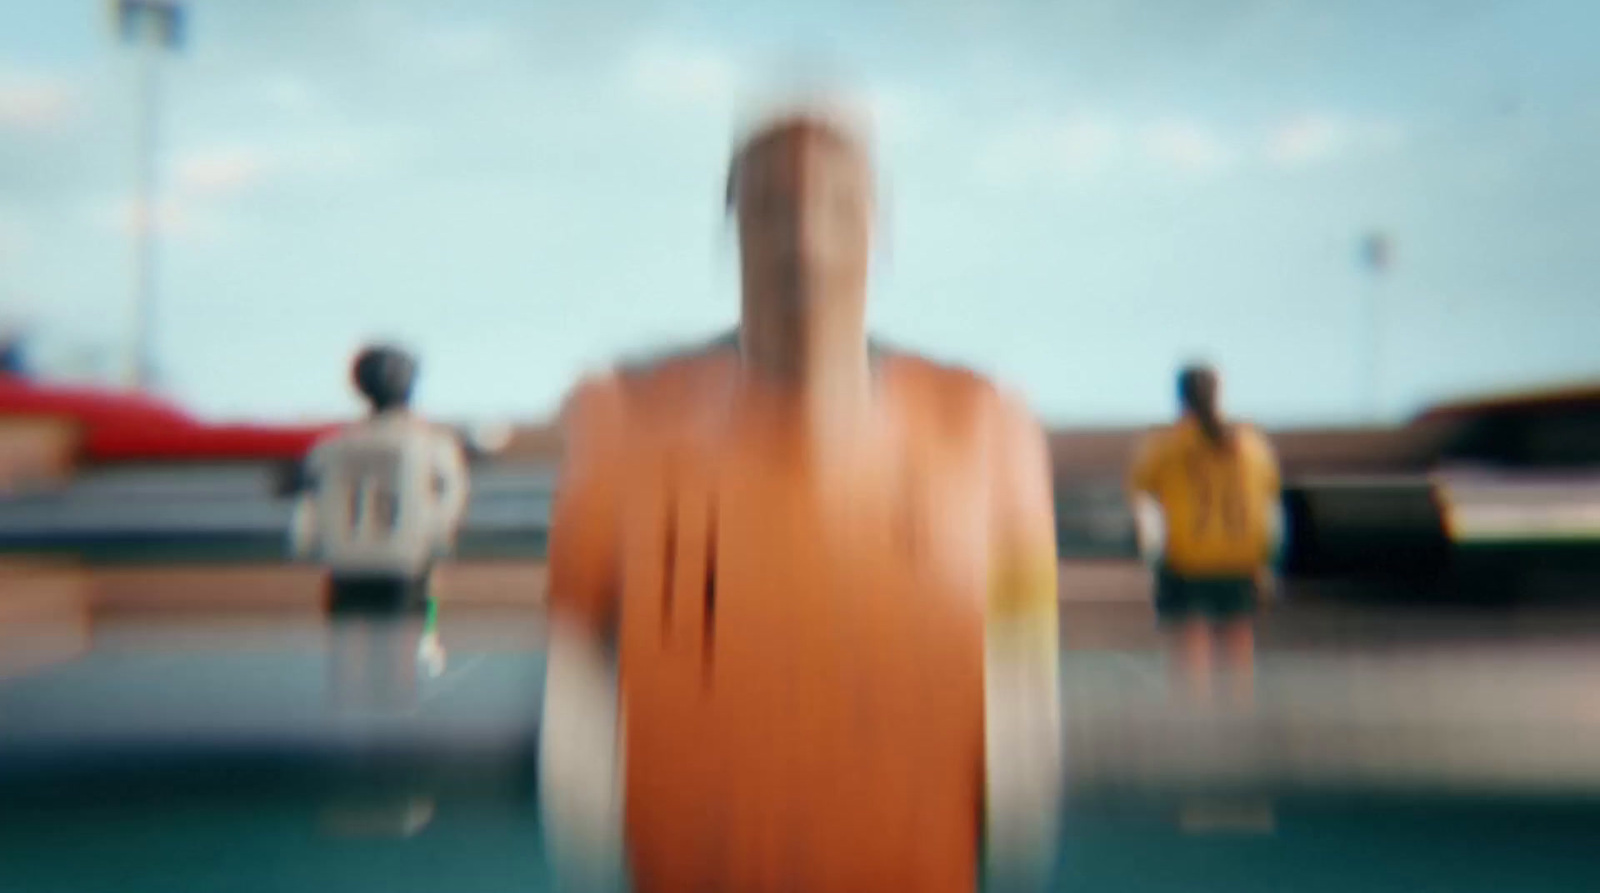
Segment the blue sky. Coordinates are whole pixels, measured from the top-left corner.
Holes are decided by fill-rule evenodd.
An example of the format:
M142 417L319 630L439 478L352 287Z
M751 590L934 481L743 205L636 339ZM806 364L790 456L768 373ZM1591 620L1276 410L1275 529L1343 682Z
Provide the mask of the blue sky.
M1600 376L1600 61L1584 36L1600 33L1600 8L1580 0L1344 0L1151 0L854 2L538 3L513 0L194 0L190 47L165 65L160 338L168 395L210 416L294 418L351 412L344 366L357 343L380 335L413 344L425 355L424 406L449 417L541 416L577 374L616 353L725 326L734 315L734 243L718 199L735 113L792 64L826 62L874 110L885 191L873 314L890 339L985 370L1026 392L1043 417L1062 424L1122 424L1168 415L1173 369L1189 357L1207 357L1223 367L1232 409L1269 423L1347 422L1363 415L1364 301L1382 306L1381 412L1394 419L1443 396ZM45 360L62 367L75 351L125 343L131 320L132 59L115 45L102 0L0 0L0 315L36 326ZM1393 239L1396 261L1380 282L1358 264L1358 240L1374 229Z

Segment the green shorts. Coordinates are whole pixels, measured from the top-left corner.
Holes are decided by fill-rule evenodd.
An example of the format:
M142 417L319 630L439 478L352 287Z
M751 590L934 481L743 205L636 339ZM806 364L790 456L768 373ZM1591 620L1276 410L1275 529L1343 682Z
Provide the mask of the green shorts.
M1256 579L1249 577L1232 576L1222 577L1185 577L1161 567L1157 574L1155 601L1158 620L1163 626L1199 619L1222 623L1252 617L1256 613L1259 597Z

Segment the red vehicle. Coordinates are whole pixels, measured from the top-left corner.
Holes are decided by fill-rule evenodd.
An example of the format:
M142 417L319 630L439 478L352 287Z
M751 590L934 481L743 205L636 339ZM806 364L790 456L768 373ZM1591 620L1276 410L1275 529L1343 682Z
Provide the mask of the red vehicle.
M334 426L211 425L198 420L164 401L139 393L44 384L21 377L0 375L0 416L66 417L81 425L80 461L86 464L233 461L295 461L303 457L315 441Z
M0 418L21 416L70 418L81 426L79 462L85 465L185 463L252 462L296 465L320 437L337 428L337 424L307 425L217 424L206 423L157 398L136 392L45 384L22 376L0 372ZM500 438L494 434L463 432L463 444L474 458L496 450Z

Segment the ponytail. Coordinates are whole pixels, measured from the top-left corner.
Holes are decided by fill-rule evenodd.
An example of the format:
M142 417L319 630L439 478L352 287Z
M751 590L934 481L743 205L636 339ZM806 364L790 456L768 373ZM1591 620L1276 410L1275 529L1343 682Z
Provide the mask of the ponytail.
M1204 436L1215 448L1231 448L1233 441L1233 429L1222 419L1218 403L1218 381L1215 371L1206 366L1192 366L1183 370L1179 377L1178 389L1181 406L1196 419Z
M1231 445L1232 435L1231 426L1226 425L1219 416L1215 403L1209 403L1196 408L1195 413L1202 431L1206 437L1214 446L1225 447Z

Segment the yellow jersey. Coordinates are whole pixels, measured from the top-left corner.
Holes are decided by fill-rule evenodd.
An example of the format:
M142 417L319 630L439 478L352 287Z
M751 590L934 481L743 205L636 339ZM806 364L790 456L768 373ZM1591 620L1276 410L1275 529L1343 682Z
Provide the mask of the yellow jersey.
M1176 574L1198 576L1252 576L1268 564L1275 540L1274 526L1281 487L1278 463L1268 439L1255 428L1243 425L1234 426L1231 441L1224 445L1212 444L1196 421L1187 418L1174 425L1154 431L1142 442L1130 474L1129 487L1133 494L1148 494L1160 504L1165 526L1165 566Z

